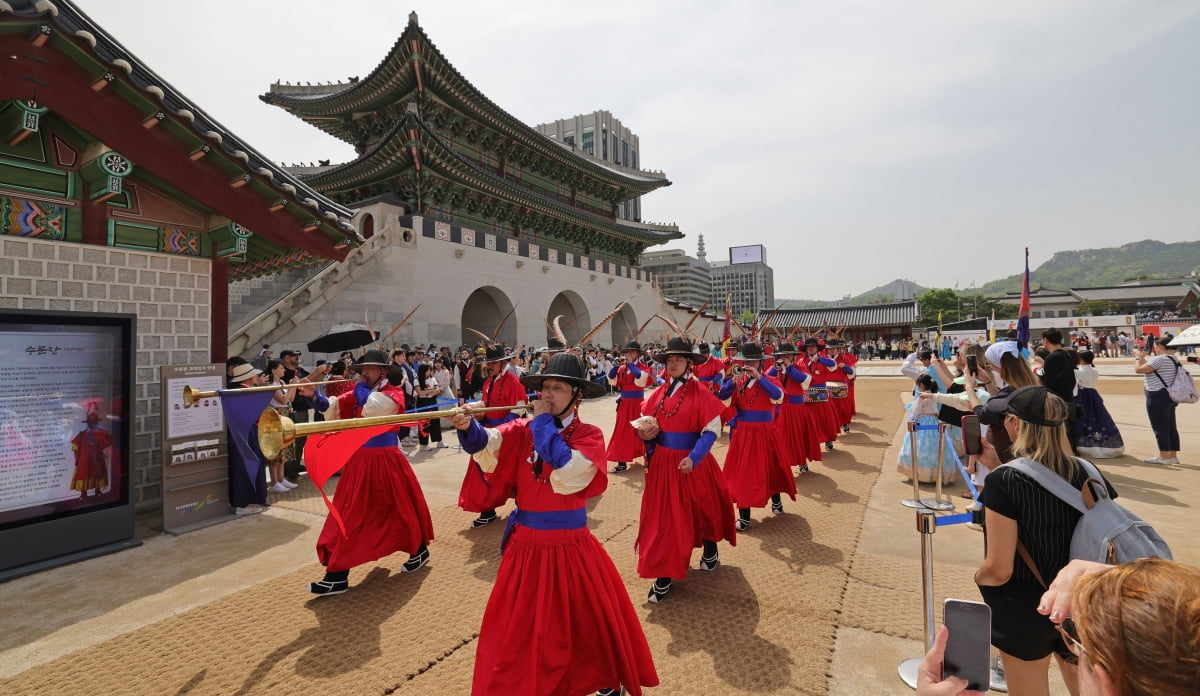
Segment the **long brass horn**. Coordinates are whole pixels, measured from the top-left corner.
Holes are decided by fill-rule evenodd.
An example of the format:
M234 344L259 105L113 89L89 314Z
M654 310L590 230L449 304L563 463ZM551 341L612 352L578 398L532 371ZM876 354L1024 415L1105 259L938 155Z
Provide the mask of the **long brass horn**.
M210 391L202 391L194 389L186 384L183 389L183 404L185 408L190 408L197 400L205 398L216 398L220 396L222 391L236 391L245 392L278 390L328 384L345 380L331 380L316 382L301 382L293 384L279 385L270 385Z
M451 417L466 413L467 409L460 407L446 410L408 413L385 416L366 417L296 424L293 420L270 408L263 410L258 422L258 439L260 450L265 458L272 459L297 438L315 434L385 425L399 424L435 418ZM522 406L503 406L470 409L470 414L476 414L503 411L511 411L526 408Z

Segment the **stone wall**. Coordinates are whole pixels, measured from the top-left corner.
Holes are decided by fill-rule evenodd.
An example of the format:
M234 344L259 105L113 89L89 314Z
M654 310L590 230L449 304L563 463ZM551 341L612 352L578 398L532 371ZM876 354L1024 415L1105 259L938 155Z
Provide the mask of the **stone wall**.
M135 314L137 318L134 448L131 464L135 502L139 509L149 509L161 504L161 396L159 366L167 364L192 364L210 362L211 261L205 259L123 249L8 237L0 240L0 308Z

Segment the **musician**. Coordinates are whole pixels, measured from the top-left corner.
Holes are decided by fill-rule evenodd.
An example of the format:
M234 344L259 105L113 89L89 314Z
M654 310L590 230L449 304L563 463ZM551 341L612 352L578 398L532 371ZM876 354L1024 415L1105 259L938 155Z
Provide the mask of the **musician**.
M732 499L723 474L710 450L721 431L720 415L725 406L704 384L693 378L691 370L707 359L682 338L672 337L664 350L654 356L654 360L666 367L669 382L657 388L642 407L644 425L638 429L638 434L647 441L648 458L654 466L648 467L642 500L637 543L639 576L654 579L647 599L653 603L661 602L671 587L673 579L685 579L693 548L702 547L700 570L714 571L719 563L717 543L723 539L736 546L735 518Z
M786 342L780 344L775 354L781 362L778 368L773 366L767 371L768 375L779 380L785 396L779 410L776 431L780 455L785 464L799 467L799 473L809 472L808 462L821 461L821 449L817 434L814 410L804 406L807 388L812 378L795 359L798 354L797 346Z
M631 422L641 416L645 389L651 378L650 370L638 363L643 354L641 346L636 340L632 340L622 349L622 358L615 362L607 374L607 383L620 392L615 423L606 456L606 461L616 461L614 473L626 471L629 461L646 455L646 444L638 435Z
M474 696L516 693L545 696L600 694L616 696L622 686L635 696L641 694L641 687L658 685L658 677L640 623L619 575L607 553L587 527L586 502L602 493L607 485L603 431L580 420L577 407L581 399L602 396L606 389L586 379L582 358L565 352L552 356L543 374L523 376L520 383L539 394L530 404L535 417L516 419L489 428L466 413L451 419L463 447L490 476L494 486L515 487L517 504L506 528L501 565L484 614L478 640L472 692Z
M814 419L817 426L818 441L824 442L826 450L831 451L839 429L832 406L829 402L829 394L827 384L836 374L837 364L833 359L823 354L823 345L816 337L807 337L804 344L806 354L800 357L800 368L811 376L805 402L806 407L813 409Z
M737 427L732 430L724 468L725 478L739 511L737 531L745 531L750 525L750 508L765 507L769 497L772 513L783 513L781 494L786 493L795 501L796 487L790 469L779 456L774 419L776 406L783 401L784 393L778 382L761 372L764 361L762 349L754 342L746 342L733 361L718 397L736 409Z
M511 406L524 406L527 400L525 390L520 379L505 368L512 356L508 349L496 344L486 346L474 369L478 379L482 380L479 390L483 399L477 404L484 407ZM473 457L468 465L459 494L459 508L480 514L471 524L472 528L478 528L486 525L497 519L496 508L503 504L512 494L509 487L491 485L489 478ZM479 415L485 427L494 427L517 418L517 412L495 412Z
M401 567L401 572L413 572L424 566L430 557L427 545L434 537L431 516L418 481L400 448L397 427L380 435L374 436L351 455L344 466L332 504L338 511L345 529L345 536L333 515L327 517L317 542L317 557L326 570L323 580L308 584L309 592L319 596L339 595L347 590L350 569L402 550L411 556ZM359 359L357 366L362 379L352 392L330 399L317 395L313 387L303 387L324 411L327 420L394 415L405 411L405 395L399 386L400 378L388 380L388 356L383 350L369 350Z
M720 388L725 367L724 362L711 354L710 344L701 341L698 345L699 354L702 360L698 363L691 365L691 373L715 395Z
M838 381L845 385L844 390L831 392L832 402L838 415L841 426L840 431L848 434L853 416L856 415L855 396L856 366L858 359L852 352L848 351L845 341L839 338L834 340L833 344L835 349L830 352L830 357L834 359L836 364L835 374L841 373L838 377ZM838 396L839 392L845 396Z

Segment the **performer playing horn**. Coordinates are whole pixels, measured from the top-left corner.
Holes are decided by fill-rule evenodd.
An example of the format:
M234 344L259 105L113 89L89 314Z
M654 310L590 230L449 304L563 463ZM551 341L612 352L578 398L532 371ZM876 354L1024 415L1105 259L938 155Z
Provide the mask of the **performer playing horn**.
M615 363L607 375L609 384L620 391L615 424L606 455L608 460L617 462L613 472L621 472L627 470L627 463L637 457L646 456L646 446L630 423L641 415L645 388L650 380L650 371L638 365L642 352L641 345L636 340L632 340L623 348L622 363Z
M812 409L805 406L806 391L812 377L795 361L798 351L795 345L786 342L781 344L775 354L782 361L778 372L774 366L766 373L780 381L785 397L778 414L777 433L780 455L785 464L799 467L799 473L808 473L808 461L821 461L821 448L817 433L817 426Z
M506 366L512 355L510 351L498 345L488 345L475 368L483 379L481 387L482 400L476 404L486 407L509 406L523 406L527 401L526 392L520 381ZM469 463L459 494L459 507L466 511L480 513L472 523L472 528L482 527L497 519L496 508L503 504L513 494L509 487L494 485L472 457ZM479 416L484 426L494 427L517 418L517 412L497 412Z
M451 418L463 447L488 472L494 485L516 488L517 507L509 518L500 568L484 614L478 640L472 692L473 696L519 693L535 696L578 696L595 693L616 695L622 686L635 696L641 694L641 687L659 684L646 639L618 572L600 543L587 528L586 502L604 492L607 482L603 433L598 427L581 422L577 408L581 399L602 396L606 389L586 379L581 358L565 352L552 357L543 373L520 378L523 385L539 393L529 405L535 415L487 428L466 414Z
M654 360L666 366L669 382L658 387L644 404L639 435L647 441L648 458L653 465L647 468L636 547L639 555L638 572L642 578L656 578L647 598L651 603L661 602L671 588L672 580L685 578L693 548L703 547L699 568L706 571L715 570L719 563L717 541L724 540L736 545L735 518L732 501L724 476L710 450L721 431L720 415L725 406L704 384L693 378L691 368L704 360L685 339L673 337L665 350L654 356Z

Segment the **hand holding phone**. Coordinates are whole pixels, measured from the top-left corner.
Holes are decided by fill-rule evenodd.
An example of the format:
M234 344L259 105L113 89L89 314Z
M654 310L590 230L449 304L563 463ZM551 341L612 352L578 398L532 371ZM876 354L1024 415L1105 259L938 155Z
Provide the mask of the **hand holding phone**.
M967 455L978 455L982 453L983 449L981 439L981 430L979 417L975 415L968 415L962 417L961 421L964 450Z
M986 603L946 598L943 609L943 621L949 632L942 665L942 679L954 676L967 680L967 690L987 691L990 687L990 673L991 610Z
M977 362L977 355L971 354L966 356L967 365L968 371L972 376L976 375L978 371Z

